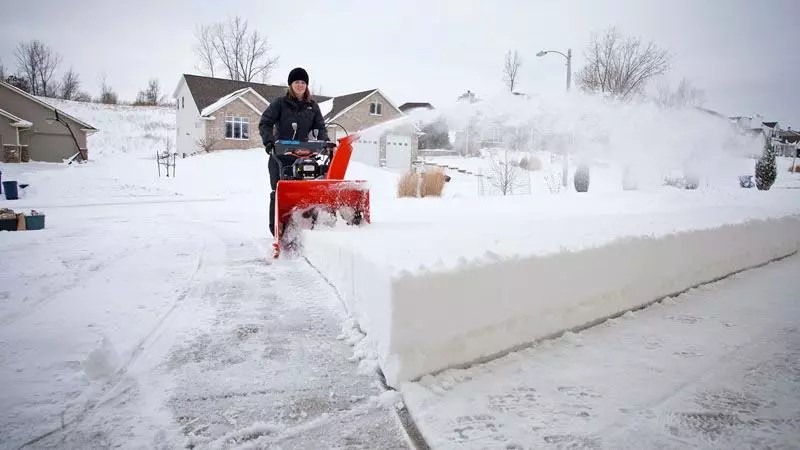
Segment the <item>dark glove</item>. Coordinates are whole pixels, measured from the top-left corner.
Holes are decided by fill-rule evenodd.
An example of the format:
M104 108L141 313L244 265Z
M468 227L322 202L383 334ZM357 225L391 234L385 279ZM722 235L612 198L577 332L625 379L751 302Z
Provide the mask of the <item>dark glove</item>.
M264 143L266 153L271 155L272 154L274 153L274 142L271 141L269 142Z
M326 144L326 148L332 149L333 148L337 147L337 143L336 142L328 141Z

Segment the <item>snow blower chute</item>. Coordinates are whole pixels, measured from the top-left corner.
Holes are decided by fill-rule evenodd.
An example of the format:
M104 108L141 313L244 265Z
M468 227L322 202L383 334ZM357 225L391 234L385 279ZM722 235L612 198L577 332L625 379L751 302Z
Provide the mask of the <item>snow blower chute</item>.
M344 180L353 149L352 143L359 138L354 133L338 140L338 145L330 141L310 141L306 142L282 140L276 141L274 154L270 158L275 158L278 163L280 177L276 187L275 202L274 233L276 241L273 245L274 257L277 258L286 243L287 232L299 228L312 228L320 220L329 223L334 220L344 220L347 224L356 225L370 222L369 191L365 180ZM275 155L289 154L297 157L291 165L283 165Z

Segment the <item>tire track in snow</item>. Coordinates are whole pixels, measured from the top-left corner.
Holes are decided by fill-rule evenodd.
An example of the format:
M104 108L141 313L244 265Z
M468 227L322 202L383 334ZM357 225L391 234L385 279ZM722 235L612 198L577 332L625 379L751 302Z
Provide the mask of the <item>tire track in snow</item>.
M206 285L194 281L209 263L208 234L202 246L197 258L195 267L187 283L188 287L180 294L176 298L169 307L139 341L121 367L115 372L114 376L101 387L98 392L93 392L92 386L77 399L84 404L74 417L68 420L63 419L70 405L66 407L62 413L62 422L60 426L25 442L20 448L24 448L42 441L61 432L65 433L61 440L65 441L73 430L85 420L90 414L113 401L128 390L122 387L130 368L141 357L146 354L148 349L158 338L157 333L161 331L165 323L184 303L187 298L196 296ZM214 260L225 259L215 254ZM190 225L197 225L193 223L185 222ZM212 239L219 241L212 235Z

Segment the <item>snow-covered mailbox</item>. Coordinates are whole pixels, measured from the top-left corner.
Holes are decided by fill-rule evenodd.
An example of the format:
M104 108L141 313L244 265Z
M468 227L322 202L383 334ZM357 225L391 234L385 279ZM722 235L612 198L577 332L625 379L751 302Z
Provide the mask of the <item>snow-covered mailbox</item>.
M777 218L753 218L760 214L757 206L729 211L671 213L668 220L654 220L652 215L604 215L585 220L540 221L506 229L484 228L472 232L434 225L365 227L357 230L317 230L303 234L305 256L334 285L366 336L369 351L359 348L359 357L375 359L391 386L448 368L480 361L564 331L587 326L705 282L796 252L800 247L800 216L790 214Z

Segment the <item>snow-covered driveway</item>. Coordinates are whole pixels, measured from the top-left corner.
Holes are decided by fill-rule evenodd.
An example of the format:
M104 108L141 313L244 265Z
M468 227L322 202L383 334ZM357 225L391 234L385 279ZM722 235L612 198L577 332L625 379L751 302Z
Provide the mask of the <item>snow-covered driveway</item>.
M586 330L561 337L472 368L446 371L403 386L405 401L431 448L799 448L800 440L800 254L788 258L688 292Z
M146 204L48 208L48 228L43 232L0 233L0 386L0 441L3 447L61 447L134 446L174 448L193 443L202 449L243 445L295 447L366 446L405 448L391 404L396 399L382 391L375 376L359 375L350 344L337 338L345 318L335 293L303 260L271 261L263 231L263 212L243 213L240 205L210 201L186 202L152 199Z

